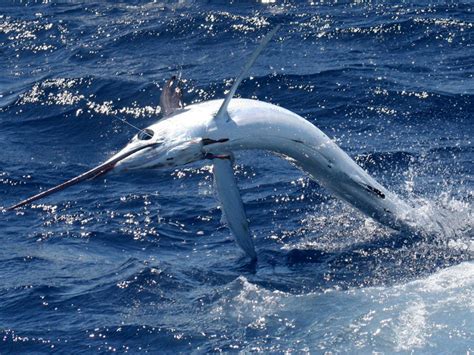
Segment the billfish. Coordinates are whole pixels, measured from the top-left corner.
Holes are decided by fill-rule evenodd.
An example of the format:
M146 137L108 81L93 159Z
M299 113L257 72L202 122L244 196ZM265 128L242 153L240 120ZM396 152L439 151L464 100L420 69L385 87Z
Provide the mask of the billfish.
M411 229L413 222L412 215L414 208L377 182L332 140L314 125L300 116L284 108L257 100L234 98L236 90L259 55L278 30L278 25L263 38L224 99L206 101L184 107L182 100L182 94L177 77L171 78L164 87L160 101L164 117L154 124L138 132L124 148L102 164L74 178L13 205L7 210L13 210L87 179L100 176L112 170L119 171L146 169L174 168L198 161L211 161L215 186L227 224L238 244L252 260L257 257L243 202L234 175L234 152L241 150L265 150L287 157L298 167L336 196L370 217L384 225L397 230Z

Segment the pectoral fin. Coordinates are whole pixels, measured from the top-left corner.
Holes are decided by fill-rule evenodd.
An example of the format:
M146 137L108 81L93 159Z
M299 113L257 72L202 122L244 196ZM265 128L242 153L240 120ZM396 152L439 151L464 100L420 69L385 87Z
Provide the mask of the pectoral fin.
M249 257L256 260L256 254L253 242L248 225L243 203L235 179L231 159L213 159L213 170L215 185L222 208L227 224L234 236L238 245L244 250Z

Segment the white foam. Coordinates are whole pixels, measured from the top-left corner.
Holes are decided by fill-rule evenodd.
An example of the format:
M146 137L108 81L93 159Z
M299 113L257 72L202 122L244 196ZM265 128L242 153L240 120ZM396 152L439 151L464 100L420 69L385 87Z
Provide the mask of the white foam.
M438 353L469 350L474 336L474 262L464 262L424 278L403 284L387 287L354 288L347 290L328 289L327 291L297 295L278 291L271 291L250 282L244 277L240 277L225 288L223 297L213 306L212 312L213 316L232 327L251 330L259 335L252 340L248 335L240 339L247 344L244 350L283 351L299 350L362 353L377 351L389 353L393 352L434 351Z

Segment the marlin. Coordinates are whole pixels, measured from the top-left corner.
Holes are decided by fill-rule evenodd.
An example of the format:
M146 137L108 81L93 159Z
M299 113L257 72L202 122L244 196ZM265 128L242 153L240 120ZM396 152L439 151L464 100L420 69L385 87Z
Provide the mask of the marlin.
M234 152L241 150L266 150L285 157L325 188L366 215L386 226L398 230L411 229L413 208L382 186L357 164L332 140L314 125L297 114L276 105L256 100L233 98L238 87L259 55L278 30L278 25L263 38L224 99L207 101L184 107L178 79L174 77L169 80L162 91L160 102L164 116L156 123L138 132L125 147L105 162L86 172L63 183L24 200L8 208L13 210L85 180L100 176L112 170L121 171L144 169L174 168L198 161L211 161L215 186L227 224L237 243L252 260L257 257L244 206L234 175Z

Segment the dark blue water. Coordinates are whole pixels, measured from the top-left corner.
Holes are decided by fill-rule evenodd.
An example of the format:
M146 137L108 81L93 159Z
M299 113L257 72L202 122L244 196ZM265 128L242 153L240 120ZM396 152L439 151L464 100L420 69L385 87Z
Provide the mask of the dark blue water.
M421 237L387 230L336 199L287 162L264 152L244 152L237 157L237 176L253 232L259 261L252 265L235 244L228 230L222 226L207 162L176 169L110 175L71 188L16 212L0 213L0 353L178 352L251 351L369 352L462 353L474 350L474 235L473 231L474 35L473 2L466 0L453 2L401 1L386 2L358 1L301 3L283 2L268 3L212 1L118 2L1 2L0 11L0 206L4 207L79 174L107 159L137 133L121 119L143 128L159 119L159 95L164 82L175 73L184 79L186 104L222 97L263 34L277 24L284 25L238 90L240 96L275 103L298 113L322 129L384 185L426 213L443 217L440 235Z

